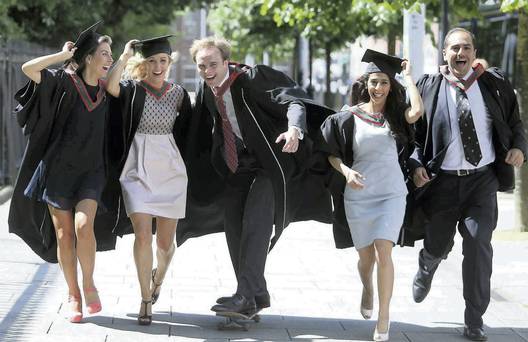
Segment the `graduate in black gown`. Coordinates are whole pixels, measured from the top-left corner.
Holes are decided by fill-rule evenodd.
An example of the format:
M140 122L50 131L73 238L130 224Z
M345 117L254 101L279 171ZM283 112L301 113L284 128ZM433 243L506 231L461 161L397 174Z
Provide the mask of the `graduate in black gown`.
M77 260L80 264L82 273L82 286L88 313L92 314L101 311L101 303L93 280L96 246L100 240L102 249L113 248L115 240L111 238L105 242L104 235L96 242L94 231L94 220L105 182L105 131L107 110L108 106L104 78L113 61L111 53L111 38L95 32L99 22L82 32L75 43L68 41L58 53L40 57L27 62L22 67L22 72L32 80L17 95L20 105L17 109L19 123L24 126L29 138L25 156L15 187L9 215L9 231L22 237L38 255L47 261L60 263L68 288L68 319L72 322L80 322L83 316L81 293L77 273ZM64 62L63 68L53 69L48 67ZM50 218L55 230L55 234L50 228Z
M186 120L191 114L191 105L188 93L182 86L166 80L173 60L169 35L140 41L132 40L127 43L123 52L110 73L108 79L108 93L116 98L111 102L112 126L120 130L114 135L124 138L118 143L121 156L117 159L116 172L108 178L109 185L114 182L121 189L127 214L132 222L135 236L134 247L134 256L142 299L137 321L141 325L148 325L152 323L152 305L156 303L160 294L161 286L175 252L175 236L178 219L185 217L187 186L187 175L185 165L180 153L182 132ZM153 269L153 254L152 247L154 218L155 223L157 267ZM115 231L120 235L128 231ZM122 74L127 76L120 82Z
M270 298L264 275L267 253L290 222L312 219L330 223L331 215L330 197L322 181L315 178L309 171L311 164L312 133L317 134L319 126L327 115L333 111L301 98L304 94L296 86L295 82L284 74L264 65L249 67L229 62L230 46L225 40L208 37L194 42L191 51L201 79L196 97L195 108L186 136L189 189L186 218L178 223L177 235L180 244L186 238L216 231L225 231L228 246L238 285L234 296L220 297L212 310L218 312L251 313L270 306ZM196 203L203 204L204 211L196 211Z

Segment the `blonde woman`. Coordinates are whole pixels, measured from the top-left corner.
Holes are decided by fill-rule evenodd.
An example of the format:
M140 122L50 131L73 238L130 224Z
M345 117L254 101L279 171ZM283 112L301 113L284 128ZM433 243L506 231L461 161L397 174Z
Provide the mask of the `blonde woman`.
M172 61L169 36L165 36L141 41L133 40L126 44L124 51L109 76L107 88L109 93L118 99L123 119L122 124L124 135L123 163L120 167L120 182L127 214L131 220L135 236L134 255L142 298L138 319L139 325L149 325L152 321L152 305L158 298L163 280L169 266L175 250L174 240L178 219L185 216L187 185L186 169L178 147L176 143L181 135L182 122L190 115L191 108L188 94L182 86L165 81ZM154 218L156 219L157 267L153 269L152 235ZM126 66L129 79L119 82ZM133 56L136 47L140 56Z

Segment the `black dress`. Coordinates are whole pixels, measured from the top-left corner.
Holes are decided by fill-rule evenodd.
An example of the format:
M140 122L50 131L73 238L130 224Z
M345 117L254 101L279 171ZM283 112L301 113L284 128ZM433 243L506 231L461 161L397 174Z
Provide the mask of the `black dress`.
M96 102L100 86L89 86L79 76L79 88L86 87L86 96L78 96L72 109L69 114L60 137L56 142L57 146L53 149L54 153L48 160L41 160L32 178L24 192L26 196L45 202L56 208L64 210L72 210L82 199L92 199L99 202L105 182L104 151L104 138L106 115L108 105L106 99L101 100L90 112L88 108Z

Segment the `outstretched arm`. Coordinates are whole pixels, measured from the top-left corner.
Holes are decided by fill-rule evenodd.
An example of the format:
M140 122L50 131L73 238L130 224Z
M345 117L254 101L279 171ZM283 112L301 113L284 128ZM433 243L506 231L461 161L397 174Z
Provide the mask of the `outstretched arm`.
M54 64L61 63L73 57L74 52L78 48L74 47L74 42L69 41L64 44L62 51L57 53L36 58L27 62L22 65L22 69L23 73L36 83L40 85L41 79L41 71L49 66Z

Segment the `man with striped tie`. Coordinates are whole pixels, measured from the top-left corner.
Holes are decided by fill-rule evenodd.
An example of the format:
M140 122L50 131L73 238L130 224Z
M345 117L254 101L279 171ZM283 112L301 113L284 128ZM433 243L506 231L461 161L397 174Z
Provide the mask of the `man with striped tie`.
M485 69L479 64L472 68L476 56L475 41L472 33L462 28L454 28L447 33L444 43L443 55L448 65L440 66L440 74L425 75L416 83L424 101L425 113L416 125L416 148L411 160L414 184L419 188L415 196L426 218L424 246L419 255L419 269L413 281L413 295L416 302L422 302L429 292L434 274L441 260L446 258L452 247L457 225L463 240L463 252L464 258L462 266L463 294L465 301L465 321L464 336L470 340L487 341L482 319L490 300L490 281L492 270L492 234L497 222L497 191L506 191L514 188L514 178L513 167L521 167L527 155L527 142L516 99L512 86L497 68Z

